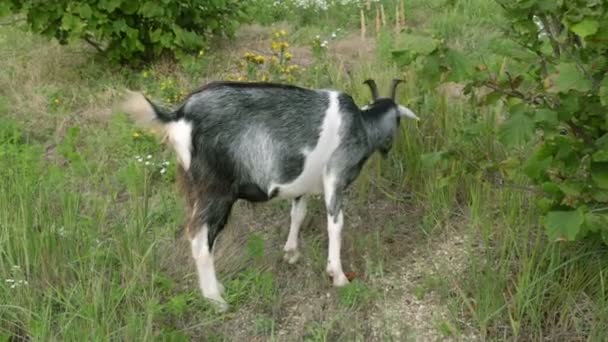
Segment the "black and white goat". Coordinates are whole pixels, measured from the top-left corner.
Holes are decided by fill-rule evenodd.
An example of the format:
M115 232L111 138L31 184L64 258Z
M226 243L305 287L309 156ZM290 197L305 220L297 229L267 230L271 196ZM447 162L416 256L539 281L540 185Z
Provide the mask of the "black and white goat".
M174 111L168 111L151 102L141 94L131 92L121 109L141 123L157 125L177 154L189 206L188 231L203 296L215 302L222 310L228 307L222 296L223 287L216 278L212 253L214 241L228 220L233 204L239 199L257 202L277 197L292 200L291 224L284 250L286 262L293 263L298 260L298 233L307 211L306 194L323 193L327 210L328 238L329 242L327 272L332 277L334 286L342 286L349 282L342 269L340 254L343 219L342 203L344 191L356 178L367 159L376 151L388 154L402 117L418 119L412 111L394 102L398 80L393 81L390 98L380 98L374 80L366 80L373 94L373 102L360 109L349 95L333 90L313 90L287 85L262 83L213 82L191 93L181 106Z

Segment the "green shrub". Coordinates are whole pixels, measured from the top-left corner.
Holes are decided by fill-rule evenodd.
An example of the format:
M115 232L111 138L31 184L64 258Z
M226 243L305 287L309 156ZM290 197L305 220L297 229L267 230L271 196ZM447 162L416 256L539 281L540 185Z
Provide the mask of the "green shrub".
M212 35L233 35L238 24L246 19L245 7L249 1L231 0L216 0L212 1L198 0L162 0L158 1L144 0L111 0L87 1L65 0L51 1L29 0L10 0L0 6L0 15L12 12L25 14L28 26L31 31L56 38L62 45L74 40L83 39L112 61L133 63L150 60L163 54L173 55L184 52L195 52L200 50Z
M489 166L496 168L512 167L519 172L504 172L505 176L524 174L538 186L539 198L538 204L543 212L542 222L550 239L573 241L597 232L608 244L608 2L595 0L555 1L536 0L514 1L497 0L504 10L508 25L506 35L510 39L492 43L493 55L475 59L449 48L447 43L434 37L411 34L401 35L393 55L396 62L409 67L417 68L430 85L452 80L465 83L468 91L484 86L491 91L483 96L478 104L482 106L502 103L508 113L496 136L511 155L508 159ZM438 151L437 158L450 157L450 151Z

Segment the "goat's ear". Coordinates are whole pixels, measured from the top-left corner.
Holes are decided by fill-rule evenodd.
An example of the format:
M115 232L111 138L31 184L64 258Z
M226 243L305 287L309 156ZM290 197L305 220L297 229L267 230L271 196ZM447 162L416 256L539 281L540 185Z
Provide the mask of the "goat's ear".
M413 111L406 107L401 105L398 106L399 116L402 117L407 117L415 120L420 121L420 120Z

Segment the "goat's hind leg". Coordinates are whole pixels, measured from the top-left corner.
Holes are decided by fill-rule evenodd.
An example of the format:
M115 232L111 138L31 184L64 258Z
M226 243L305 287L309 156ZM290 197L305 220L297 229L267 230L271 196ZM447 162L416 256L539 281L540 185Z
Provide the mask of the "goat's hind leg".
M210 300L222 311L227 310L228 305L222 296L224 288L217 278L214 265L213 248L215 238L223 228L229 215L234 200L216 200L201 208L197 208L198 201L194 206L192 215L193 217L189 226L189 230L191 241L192 252L196 265L200 288L204 297Z

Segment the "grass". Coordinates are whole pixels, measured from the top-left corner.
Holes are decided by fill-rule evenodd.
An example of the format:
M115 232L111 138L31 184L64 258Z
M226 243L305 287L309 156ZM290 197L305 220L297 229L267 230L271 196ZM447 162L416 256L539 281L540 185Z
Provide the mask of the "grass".
M288 225L288 205L279 201L261 205L238 204L230 224L218 242L218 273L226 288L231 310L221 315L200 298L183 228L182 205L174 190L175 161L173 155L148 133L134 128L125 118L110 109L121 87L144 89L147 94L171 104L184 92L207 80L232 76L243 52L243 47L267 51L272 30L258 26L258 37L224 44L212 53L173 62L161 61L140 72L106 65L80 45L60 46L7 26L0 26L0 83L0 95L0 338L32 336L36 340L168 340L298 339L307 341L434 339L510 339L605 340L608 323L606 280L608 257L605 246L587 242L563 245L547 241L538 222L533 193L493 181L497 177L490 165L504 160L507 154L495 139L503 108L480 108L465 100L418 86L421 76L410 72L399 94L401 102L415 108L423 119L418 125L406 122L388 160L373 157L349 193L346 207L343 258L344 268L358 275L352 285L334 290L325 275L326 251L325 213L321 199L309 203L309 218L302 230L302 258L295 266L283 263L281 251ZM304 71L298 75L297 84L344 89L363 105L370 97L362 81L372 75L384 90L394 76L404 74L386 58L394 37L387 31L375 41L371 54L347 31L321 56L301 52ZM499 33L501 18L492 1L460 0L451 5L438 1L408 1L405 19L412 30L431 30L448 39L453 47L492 59L490 47ZM333 18L330 12L317 26L290 26L289 43L303 49L319 34L325 36L339 28L357 28L356 11Z

